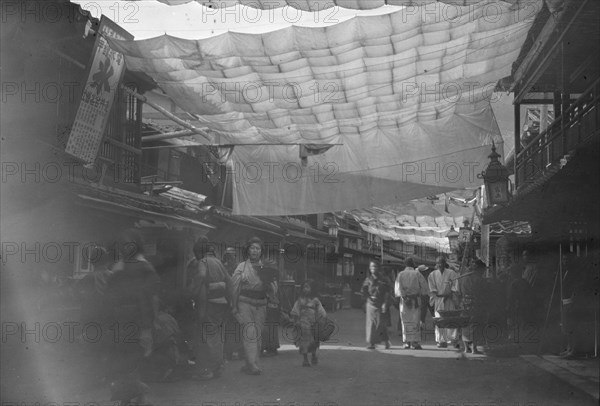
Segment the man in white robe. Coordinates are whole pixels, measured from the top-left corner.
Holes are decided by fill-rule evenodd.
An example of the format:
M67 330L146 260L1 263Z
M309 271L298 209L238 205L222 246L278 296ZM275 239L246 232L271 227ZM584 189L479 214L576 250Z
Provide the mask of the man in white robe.
M395 295L400 298L399 309L402 321L404 348L408 349L412 347L417 350L422 349L420 343L420 307L428 305L421 302L421 297L429 294L428 284L423 275L415 269L414 259L408 258L405 263L406 268L398 274L395 283Z
M457 296L458 288L457 273L448 267L445 257L438 257L436 264L436 269L429 275L428 280L430 295L430 303L434 306L435 316L440 317L439 310L453 310L457 309ZM457 343L457 328L440 328L436 325L435 330L435 339L439 348L447 348L447 343Z

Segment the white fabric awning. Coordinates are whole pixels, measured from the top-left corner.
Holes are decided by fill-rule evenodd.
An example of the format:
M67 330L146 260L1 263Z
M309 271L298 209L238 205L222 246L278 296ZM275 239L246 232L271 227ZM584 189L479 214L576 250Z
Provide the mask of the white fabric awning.
M236 24L230 25L228 32L212 36L203 28L193 40L193 32L186 32L185 39L167 34L139 41L111 41L111 45L125 55L128 69L147 73L183 110L195 114L203 127L209 128L215 144L292 144L283 146L264 145L235 147L230 164L234 195L234 213L252 215L286 215L329 212L411 200L452 190L476 187L481 182L474 176L486 167L492 139L502 148L502 140L489 100L498 80L511 74L511 65L516 59L537 11L530 3L482 2L467 7L435 2L426 6L428 12L391 5L385 5L373 10L341 10L339 23L305 20L303 26L290 24L286 19L255 27L246 20L240 22L242 33L234 32ZM307 165L302 167L298 148L295 144L339 144L320 155L308 157ZM174 15L184 21L199 21L209 8L195 2L167 9L185 7L186 15Z
M463 6L467 6L478 3L479 0L156 0L162 3L170 5L180 5L192 2L197 2L206 6L216 8L224 8L239 5L268 10L277 8L290 7L301 10L312 11L325 10L336 7L361 10L378 8L385 5L389 5L413 7L422 6L439 1L447 4ZM511 3L523 3L527 0L506 0ZM552 0L548 3L552 4L563 0Z
M446 194L383 207L353 210L350 213L361 226L363 230L379 237L385 240L402 241L406 243L432 248L442 252L449 252L449 242L447 236L451 226L457 230L464 225L465 220L476 223L480 222L474 213L475 205L481 204L481 195L479 191L469 191L454 192Z

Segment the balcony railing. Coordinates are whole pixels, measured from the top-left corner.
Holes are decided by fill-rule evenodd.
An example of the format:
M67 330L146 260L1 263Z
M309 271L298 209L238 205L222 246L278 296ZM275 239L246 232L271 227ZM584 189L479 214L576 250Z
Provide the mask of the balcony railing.
M542 175L547 167L558 163L566 155L599 135L600 113L599 105L600 99L600 79L597 79L573 104L544 131L531 140L517 156L516 171L516 183L517 189L537 179Z
M104 163L108 163L109 172L113 175L107 178L116 180L121 183L134 184L139 183L141 174L141 123L142 103L134 97L119 89L116 99L113 105L105 131L98 158Z

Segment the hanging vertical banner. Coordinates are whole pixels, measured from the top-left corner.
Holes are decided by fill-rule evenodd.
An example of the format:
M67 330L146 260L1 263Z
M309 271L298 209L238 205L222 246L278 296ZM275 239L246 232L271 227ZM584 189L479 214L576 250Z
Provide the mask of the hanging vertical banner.
M102 15L100 22L93 51L88 64L85 77L86 81L83 87L83 92L65 150L69 154L82 160L88 164L94 163L97 156L115 97L118 91L118 87L125 72L123 55L111 49L107 41L107 37L124 40L132 40L133 36L106 17Z
M488 266L490 266L490 254L489 250L490 238L490 225L481 225L481 244L480 259Z

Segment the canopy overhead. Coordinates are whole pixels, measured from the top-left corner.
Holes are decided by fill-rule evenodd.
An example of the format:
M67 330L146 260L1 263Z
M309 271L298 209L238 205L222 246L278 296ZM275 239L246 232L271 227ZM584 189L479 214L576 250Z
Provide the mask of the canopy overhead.
M432 248L442 252L449 252L449 241L446 235L453 225L457 231L467 220L472 227L471 221L476 224L480 221L475 214L478 205L482 204L479 190L473 191L456 191L441 195L381 207L353 210L350 213L365 231L378 236L384 240L402 241L406 243Z
M410 7L422 6L439 1L450 5L467 6L475 4L480 0L156 0L162 3L170 5L177 5L186 4L192 2L197 2L208 7L217 8L223 8L240 5L261 9L272 9L284 7L290 7L301 10L310 11L315 11L324 10L335 7L341 7L349 9L357 9L361 10L378 8L385 5L405 6ZM565 0L546 0L552 11ZM530 0L506 0L512 4L519 3L523 3Z
M146 72L184 110L195 115L203 127L207 128L213 144L272 144L235 147L229 164L234 196L234 213L252 215L289 215L328 212L400 202L453 190L478 187L480 182L475 175L486 167L492 140L502 148L502 138L490 105L490 98L499 79L509 76L537 11L530 3L481 2L469 7L435 3L427 6L428 14L389 4L376 10L352 11L354 16L337 23L314 23L299 26L280 21L272 24L276 31L260 26L260 34L228 32L208 37L205 30L194 40L167 35L139 41L111 41L112 46L124 54L129 70ZM337 144L322 154L308 157L303 166L296 144ZM188 5L183 19L198 21L208 8L195 3Z

